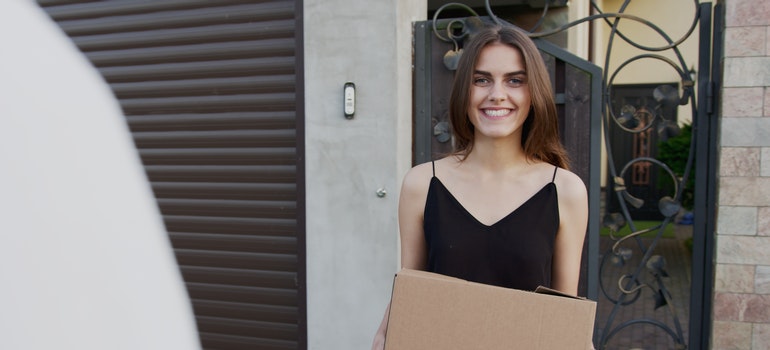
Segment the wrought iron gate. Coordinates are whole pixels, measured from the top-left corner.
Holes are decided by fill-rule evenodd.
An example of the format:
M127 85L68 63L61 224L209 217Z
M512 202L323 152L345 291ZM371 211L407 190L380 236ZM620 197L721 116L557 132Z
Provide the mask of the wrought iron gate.
M615 349L623 338L625 348L707 349L709 341L712 303L716 161L716 93L721 77L721 56L723 5L693 0L693 18L688 30L681 38L673 38L649 20L625 12L631 0L625 0L617 12L607 13L591 0L593 15L549 29L536 31L544 21L551 6L563 6L565 1L539 1L543 13L529 32L550 65L557 101L560 105L563 141L589 135L591 140L566 146L572 157L577 158L576 171L589 186L590 217L580 292L600 302L594 338L596 349ZM436 10L432 20L415 24L415 164L427 161L449 150L449 127L445 112L450 82L452 57L460 48L463 40L480 20L512 25L494 14L490 1L486 0L484 9L475 9L460 3L448 3ZM624 61L616 68L597 74L589 62L581 63L570 55L561 54L539 38L552 36L584 22L607 25L610 32L602 67L610 67L614 41L622 40L640 51L637 55ZM654 87L651 98L641 103L612 100L617 75L635 61L661 61L680 78L679 82ZM688 219L692 216L692 254L673 254L680 264L688 265L683 278L671 273L664 254L667 230L674 223ZM650 197L641 200L631 187L633 181L649 181L658 178L653 207L658 218L652 225L638 225L639 207L650 207ZM600 219L598 175L595 144L603 138L606 151L608 177L604 202L613 200L615 212L605 213ZM654 47L635 42L634 33L619 30L620 21L634 21L654 31L666 44ZM651 139L658 141L676 139L684 143L684 153L677 155L683 165L675 166L676 161L650 151ZM699 42L697 67L685 62L679 46L697 31ZM581 69L584 75L601 77L599 92L580 80L580 75L563 75L564 66ZM681 126L671 112L680 106L690 106L692 113L691 126ZM639 151L629 155L613 149L613 138L627 138ZM580 128L563 127L579 118L580 99L587 99L581 112L590 119ZM683 199L693 197L691 215L683 207ZM607 233L600 250L599 220ZM606 133L592 132L592 123L601 123ZM672 293L671 286L678 284L683 293ZM585 86L571 91L563 86ZM445 11L455 18L440 18ZM632 309L642 309L641 313L627 313ZM656 343L647 343L654 337L658 338Z

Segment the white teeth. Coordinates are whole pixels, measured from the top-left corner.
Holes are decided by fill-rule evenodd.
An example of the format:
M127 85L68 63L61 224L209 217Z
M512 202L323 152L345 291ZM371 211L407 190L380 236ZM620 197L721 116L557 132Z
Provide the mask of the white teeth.
M490 116L495 117L500 117L505 115L509 113L511 111L508 109L499 109L491 110L487 109L489 110L485 110L485 113Z

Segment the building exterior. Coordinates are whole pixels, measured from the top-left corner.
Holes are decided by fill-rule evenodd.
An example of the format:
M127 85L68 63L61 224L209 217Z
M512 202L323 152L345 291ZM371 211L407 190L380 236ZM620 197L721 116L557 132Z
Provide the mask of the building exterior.
M412 165L413 65L413 22L427 20L428 1L296 0L267 2L221 1L214 5L196 1L75 3L66 1L44 0L38 1L86 53L110 83L123 106L154 187L193 301L204 346L327 349L367 349L390 297L392 279L399 266L397 207L400 180ZM720 115L717 231L702 233L716 237L712 301L711 349L770 349L770 257L770 174L770 3L764 0L723 0L726 18ZM602 66L602 30L591 32L583 25L569 30L568 49ZM689 13L692 1L631 1L641 16L659 16L677 32L677 13ZM574 0L569 3L569 21L591 14L589 0ZM347 82L355 85L355 110L351 119L345 116L343 89ZM658 82L672 80L653 71L624 77L626 82ZM607 11L619 8L622 0L597 1ZM659 2L674 10L660 13ZM260 229L278 233L260 236ZM680 122L689 117L683 109ZM688 61L697 59L687 50ZM159 83L151 76L165 76Z
M770 4L762 0L727 0L721 2L725 7L726 24L723 68L724 78L721 94L719 152L718 212L716 236L715 272L713 283L712 331L710 349L764 349L770 347L770 263L766 253L770 248L770 192L769 171L770 155L767 139L770 93ZM323 335L340 325L313 325L313 312L309 312L309 341L319 349L331 345L363 347L379 321L381 305L387 301L390 276L396 264L395 220L389 224L378 227L351 225L357 227L369 227L380 242L361 242L352 232L342 237L329 232L327 238L340 244L347 250L352 242L361 243L359 253L369 256L361 261L370 261L372 268L362 271L342 262L343 257L331 255L332 248L325 251L326 265L331 266L336 281L352 278L369 280L369 299L361 301L359 312L365 312L371 320L358 328L362 337L331 340ZM641 16L665 23L667 14L674 24L666 29L679 34L690 19L693 4L687 1L656 3L631 1L631 6L636 6ZM398 177L391 183L371 183L367 188L370 203L376 207L339 210L348 213L353 210L370 212L384 202L391 201L386 207L394 209ZM325 288L330 294L320 293L318 299L313 298L313 288L309 286L309 305L317 305L325 295L330 309L337 307L332 304L349 306L350 300L345 293L357 293L349 289L347 283L340 282L335 288ZM391 173L400 176L408 166L407 153L403 140L409 140L409 131L403 130L391 146L397 152L383 153L390 155L397 154ZM587 2L570 1L570 19L574 20L589 13ZM587 56L587 48L585 39L572 39L582 31L578 27L575 34L570 34L570 50ZM653 69L623 79L656 82L665 80ZM411 16L399 17L396 22L423 19L420 6L412 4ZM397 85L401 101L410 99L409 84ZM409 41L408 35L404 35L395 50L405 56ZM408 119L400 119L409 112L407 104L396 118L404 129L408 129ZM347 168L331 171L319 166L317 170L335 177L348 172ZM609 11L620 6L621 1L602 1L601 7ZM375 200L373 194L380 186L389 189L388 196ZM357 80L361 78L349 75L336 81L338 95L343 80ZM695 52L685 50L684 55L697 66ZM305 1L306 14L320 10ZM680 122L689 119L687 110L680 110ZM337 116L335 123L344 124L339 111L328 114ZM306 23L305 34L314 37L319 34L308 28ZM351 145L334 145L340 149L353 146L355 137L351 135ZM395 211L389 211L383 218L394 220ZM368 164L364 159L383 159L361 154L361 160ZM308 255L312 255L313 245L308 238ZM357 133L342 127L334 132ZM326 212L325 221L338 216ZM604 56L596 52L593 56L596 61ZM402 2L397 2L396 9L404 10ZM356 15L366 17L369 12L364 10ZM312 88L307 90L307 96L314 95ZM328 315L336 314L336 310L323 312ZM307 108L309 119L314 109ZM308 206L308 216L315 212ZM404 79L408 80L408 73L402 72ZM355 260L355 253L350 253L350 259ZM696 46L695 41L683 45ZM661 6L671 9L660 12ZM366 43L362 43L363 47L373 47Z
M412 64L412 22L426 19L427 11L425 2L408 0L385 1L303 0L304 22L306 171L309 175L306 186L307 212L306 222L308 349L359 349L369 347L389 300L393 277L398 267L397 201L401 178L411 166ZM343 114L343 87L346 82L354 82L356 89L356 112L351 120ZM383 197L376 195L379 190L386 191Z

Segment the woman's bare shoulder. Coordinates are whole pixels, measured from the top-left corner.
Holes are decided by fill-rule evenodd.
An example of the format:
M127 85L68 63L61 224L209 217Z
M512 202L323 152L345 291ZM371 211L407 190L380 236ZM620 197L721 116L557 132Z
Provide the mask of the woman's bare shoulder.
M427 162L415 166L408 170L403 180L402 187L402 192L421 192L426 191L433 173L433 166L432 162Z
M455 157L446 157L433 161L429 161L415 166L408 171L404 177L403 184L404 190L422 192L427 192L427 190L431 180L436 174L449 171L456 162Z
M558 168L554 181L559 191L560 197L566 197L566 199L581 200L587 197L587 190L585 185L581 178L576 174L566 169Z

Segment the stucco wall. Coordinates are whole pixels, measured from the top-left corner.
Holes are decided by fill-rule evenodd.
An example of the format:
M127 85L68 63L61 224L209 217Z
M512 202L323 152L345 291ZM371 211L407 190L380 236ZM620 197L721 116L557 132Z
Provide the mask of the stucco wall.
M307 214L306 218L308 349L368 349L389 300L393 276L398 267L397 201L400 181L411 163L412 79L412 21L426 19L426 2L407 0L305 0L304 5L305 111ZM343 84L354 82L357 89L355 118L348 120L343 116ZM388 193L380 199L376 193L381 187Z
M726 0L726 13L724 83L722 91L721 150L719 157L719 196L717 226L717 244L712 349L770 349L770 168L770 2L763 0Z

